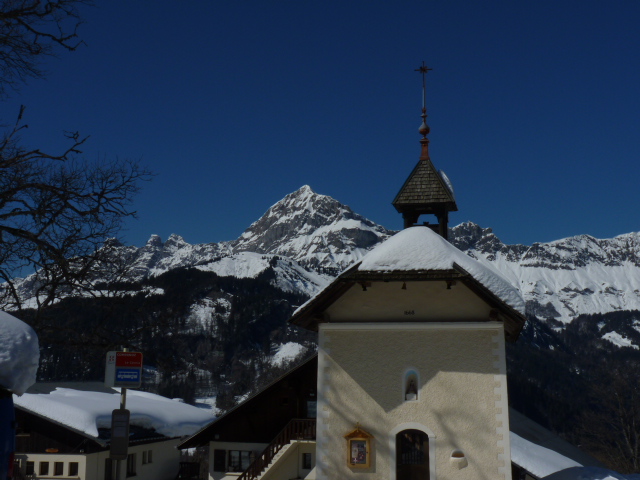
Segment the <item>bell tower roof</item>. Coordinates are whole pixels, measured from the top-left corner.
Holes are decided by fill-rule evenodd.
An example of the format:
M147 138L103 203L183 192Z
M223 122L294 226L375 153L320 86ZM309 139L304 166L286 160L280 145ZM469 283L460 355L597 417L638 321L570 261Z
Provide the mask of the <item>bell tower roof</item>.
M403 215L405 228L415 225L420 215L427 214L433 214L438 218L439 224L431 226L435 231L447 239L448 212L458 210L451 184L445 174L437 171L431 161L429 153L429 140L427 136L431 130L426 122L427 115L426 110L426 73L432 69L427 67L424 62L416 71L422 72L423 82L423 90L422 123L418 132L424 137L420 140L421 148L421 154L418 162L392 203L396 210Z

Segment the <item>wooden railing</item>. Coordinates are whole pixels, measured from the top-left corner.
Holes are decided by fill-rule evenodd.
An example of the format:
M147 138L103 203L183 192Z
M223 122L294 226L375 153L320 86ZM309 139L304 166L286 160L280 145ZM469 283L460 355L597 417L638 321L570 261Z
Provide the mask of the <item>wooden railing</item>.
M286 426L255 460L249 466L238 478L238 480L254 480L258 478L269 465L275 456L282 448L293 440L315 440L316 436L316 419L292 419Z

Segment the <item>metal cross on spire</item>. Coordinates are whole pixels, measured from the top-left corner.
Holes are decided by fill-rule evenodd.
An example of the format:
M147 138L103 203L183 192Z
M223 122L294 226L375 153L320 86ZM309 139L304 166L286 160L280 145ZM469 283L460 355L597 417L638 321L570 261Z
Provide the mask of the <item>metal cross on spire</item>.
M427 72L434 69L427 67L424 61L423 61L421 66L414 70L422 74L422 81L423 85L422 94L422 116L423 121L419 129L419 132L423 137L426 141L426 137L430 130L426 122L426 116L427 118L426 109L426 76Z

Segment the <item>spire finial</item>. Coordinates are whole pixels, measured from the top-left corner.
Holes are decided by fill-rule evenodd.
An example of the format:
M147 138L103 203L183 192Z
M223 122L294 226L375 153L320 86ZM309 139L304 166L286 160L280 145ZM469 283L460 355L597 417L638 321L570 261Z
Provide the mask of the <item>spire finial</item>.
M426 138L430 131L430 129L426 122L427 115L426 110L426 76L427 72L434 69L428 67L423 60L421 67L420 65L415 71L422 73L422 101L422 123L419 128L419 132L423 138L419 141L423 146L423 151L420 157L428 157L428 146L429 140Z
M426 116L427 118L426 109L426 76L427 72L434 69L428 67L423 60L421 67L420 65L415 71L422 73L422 112L421 116L423 121L419 129L419 132L423 137L424 140L428 134L430 130L426 122Z

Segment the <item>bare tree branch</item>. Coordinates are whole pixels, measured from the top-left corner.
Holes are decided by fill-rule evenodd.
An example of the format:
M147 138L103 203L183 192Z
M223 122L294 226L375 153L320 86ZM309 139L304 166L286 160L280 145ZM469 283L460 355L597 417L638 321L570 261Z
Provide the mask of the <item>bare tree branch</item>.
M72 144L61 153L49 153L36 149L23 148L18 134L23 126L19 121L5 135L0 142L0 277L6 284L0 291L0 308L21 309L26 306L40 308L50 305L62 296L81 291L89 291L98 266L115 276L113 256L108 248L101 248L107 239L115 236L122 226L125 219L137 215L132 208L132 200L139 190L140 182L151 179L151 173L136 162L127 160L103 161L90 164L79 160L80 146L88 139L77 134L66 135ZM25 305L26 291L36 292L29 305ZM28 280L20 279L24 274L35 272Z
M39 66L44 58L55 55L58 49L74 51L83 43L78 37L77 30L82 23L78 9L80 5L91 5L91 0L3 0L0 4L0 98L7 97L10 90L16 90L30 79L42 77L43 73Z

